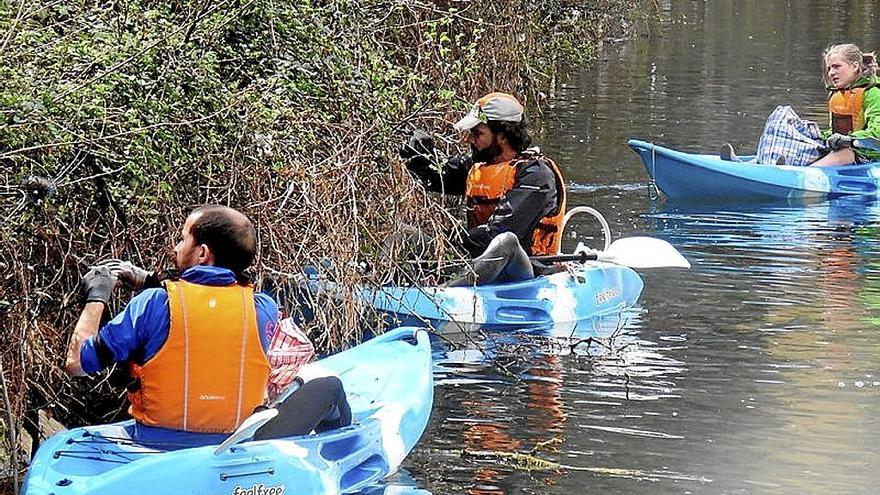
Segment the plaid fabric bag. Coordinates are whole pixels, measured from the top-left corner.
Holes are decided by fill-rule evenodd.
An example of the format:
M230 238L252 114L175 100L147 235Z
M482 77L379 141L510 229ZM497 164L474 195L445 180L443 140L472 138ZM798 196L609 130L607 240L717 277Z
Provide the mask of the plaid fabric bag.
M824 140L822 140L819 128L815 122L802 120L790 106L778 106L770 115L767 120L758 144L755 162L762 164L776 164L779 158L783 157L786 165L803 166L809 165L823 156L826 152Z
M274 329L274 333L270 330L270 342L266 357L271 367L267 387L268 397L270 401L274 400L292 381L301 367L311 361L315 354L315 348L303 331L295 324L291 318L284 318Z

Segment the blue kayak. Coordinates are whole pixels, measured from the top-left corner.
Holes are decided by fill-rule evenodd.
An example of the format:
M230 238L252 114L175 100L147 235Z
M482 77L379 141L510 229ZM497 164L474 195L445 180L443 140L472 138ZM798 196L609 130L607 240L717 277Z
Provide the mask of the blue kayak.
M305 366L302 375L337 375L344 384L355 422L350 426L325 433L263 441L245 440L222 451L217 445L197 447L143 445L130 438L131 421L106 425L73 429L54 435L41 446L30 467L24 486L24 494L239 494L259 494L263 495L345 493L357 491L393 473L416 444L428 422L434 396L429 335L411 328L399 328L353 348Z
M880 161L867 164L830 167L813 167L768 165L723 160L717 155L695 154L678 151L640 140L629 140L628 145L639 154L649 174L663 193L670 198L695 200L716 199L792 199L831 198L850 195L877 196L880 192ZM754 157L744 156L739 160L748 160Z
M593 318L615 314L635 304L643 288L643 281L635 271L625 266L602 262L590 262L583 264L569 265L569 270L519 282L471 287L410 287L388 286L360 289L358 295L359 302L388 315L391 325L430 325L439 330L455 326L503 329L545 327L576 324ZM309 290L316 293L333 294L340 293L335 282L311 277L307 283Z

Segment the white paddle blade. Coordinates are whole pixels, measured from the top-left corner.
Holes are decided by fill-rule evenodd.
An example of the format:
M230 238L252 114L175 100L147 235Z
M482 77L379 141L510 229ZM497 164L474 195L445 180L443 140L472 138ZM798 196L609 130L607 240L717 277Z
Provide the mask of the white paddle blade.
M248 417L244 421L229 437L214 450L213 454L218 455L224 452L230 447L240 442L253 436L260 427L278 415L279 411L274 408L269 408L255 413Z
M683 257L679 251L669 243L663 240L651 237L637 236L618 239L611 243L607 251L597 252L598 260L628 266L634 268L650 268L671 267L690 268L691 266L687 259Z

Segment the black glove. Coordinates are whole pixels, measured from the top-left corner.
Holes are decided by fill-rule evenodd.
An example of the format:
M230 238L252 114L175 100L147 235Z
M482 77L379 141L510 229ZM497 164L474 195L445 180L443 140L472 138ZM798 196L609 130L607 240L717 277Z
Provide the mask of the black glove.
M422 130L415 130L406 143L400 148L399 153L400 157L404 160L408 168L422 168L430 166L435 156L435 151L433 139L430 134Z
M158 281L155 272L145 270L127 261L119 264L114 273L119 280L121 282L130 288L135 290L139 290L150 287L158 287Z
M117 280L127 287L137 291L149 288L156 288L161 286L162 275L155 271L149 271L139 267L128 261L122 261L114 259L103 262L98 265L107 267Z
M94 266L82 277L79 289L81 297L84 303L93 302L100 302L107 306L113 289L117 281L115 277L106 266Z
M847 148L851 148L853 140L851 136L846 135L837 133L833 133L826 141L827 147L834 151Z
M455 169L466 175L473 164L473 159L471 153L458 153L449 158L446 164L446 169Z

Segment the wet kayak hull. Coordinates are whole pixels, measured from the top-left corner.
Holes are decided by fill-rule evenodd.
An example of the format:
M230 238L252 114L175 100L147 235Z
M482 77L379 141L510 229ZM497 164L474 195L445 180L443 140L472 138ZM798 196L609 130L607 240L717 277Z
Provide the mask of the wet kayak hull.
M520 282L472 287L407 287L389 286L360 289L359 300L366 306L384 313L392 325L429 325L437 329L453 327L505 329L548 327L574 324L594 318L617 314L635 304L643 288L643 281L635 271L627 267L608 263L592 262L580 265L571 265L569 270ZM332 294L336 287L333 282L312 279L308 290Z
M767 165L722 160L718 155L697 154L682 152L639 140L629 140L628 145L638 153L648 173L662 192L669 198L694 200L727 199L795 199L830 198L853 195L880 196L880 162L833 167L810 167ZM740 157L744 160L752 157Z

